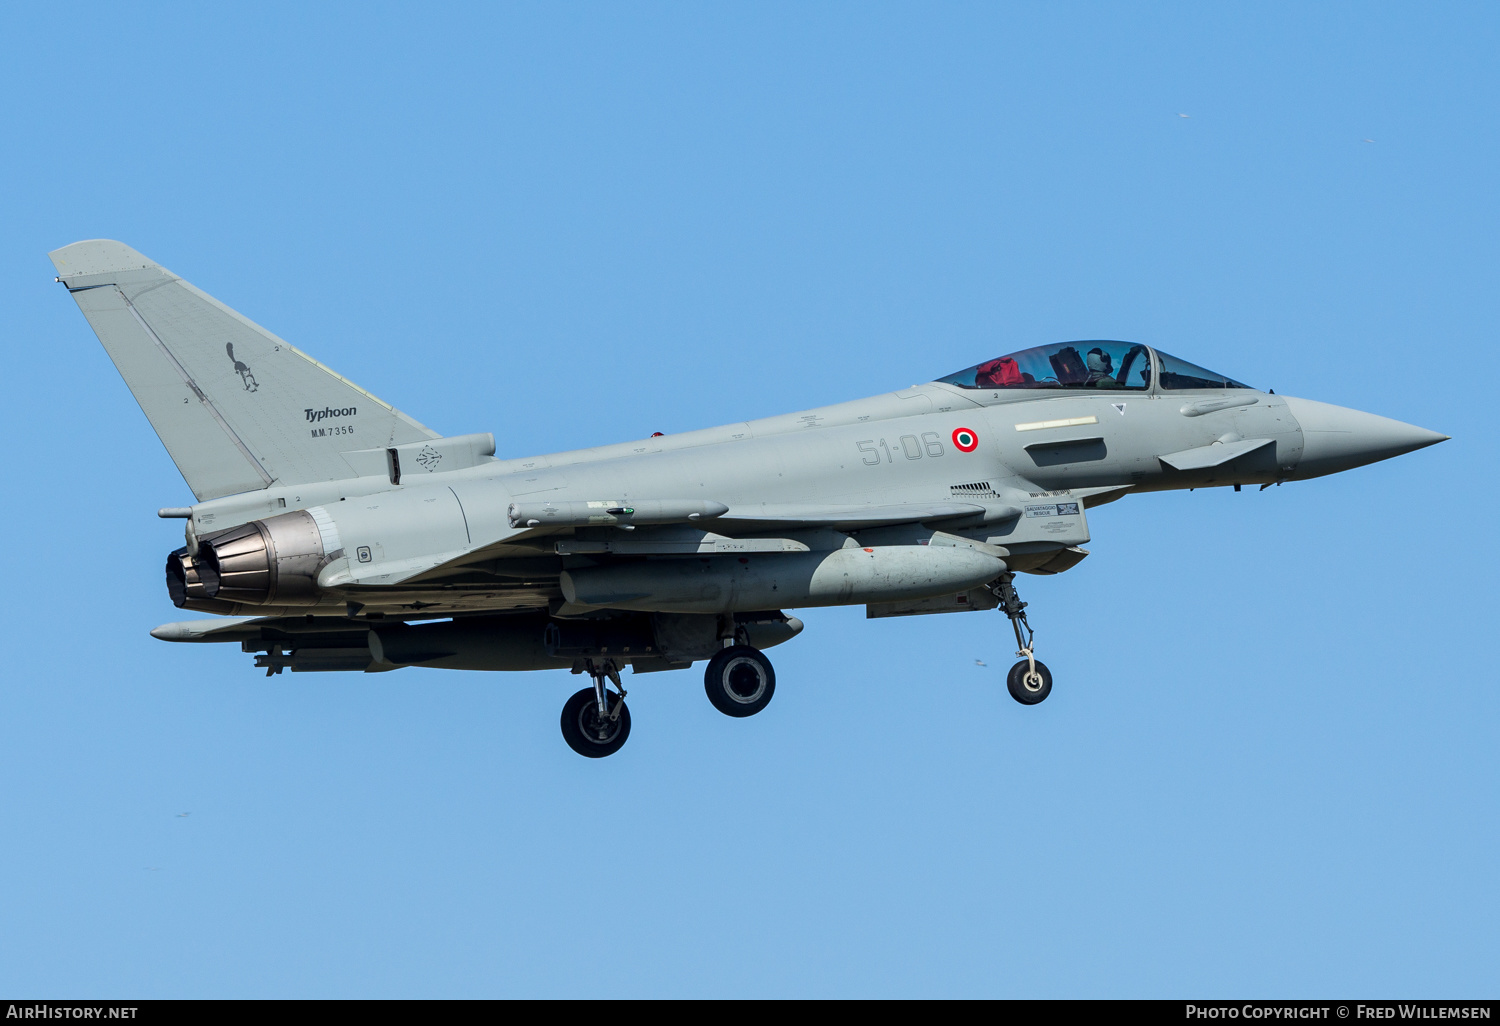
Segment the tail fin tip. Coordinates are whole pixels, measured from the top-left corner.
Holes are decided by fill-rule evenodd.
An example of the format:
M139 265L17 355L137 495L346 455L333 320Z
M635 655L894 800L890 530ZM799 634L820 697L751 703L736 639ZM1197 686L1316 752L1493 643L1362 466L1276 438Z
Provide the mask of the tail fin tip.
M160 266L139 252L119 241L106 239L94 239L79 241L56 249L48 254L61 278L66 279L79 276L133 270L156 268Z

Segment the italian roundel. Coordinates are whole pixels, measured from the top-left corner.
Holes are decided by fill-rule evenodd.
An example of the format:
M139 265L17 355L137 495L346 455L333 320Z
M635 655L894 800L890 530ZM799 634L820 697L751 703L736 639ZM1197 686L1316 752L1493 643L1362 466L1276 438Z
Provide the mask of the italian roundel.
M977 448L978 442L977 434L971 429L965 427L961 427L954 430L952 434L952 441L959 450L966 453L972 452Z

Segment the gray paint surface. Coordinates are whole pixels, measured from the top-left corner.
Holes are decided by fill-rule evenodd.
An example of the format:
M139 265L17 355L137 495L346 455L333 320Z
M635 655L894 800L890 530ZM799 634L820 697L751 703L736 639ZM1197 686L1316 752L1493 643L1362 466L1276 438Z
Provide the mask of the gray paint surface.
M166 624L152 634L173 641L240 641L269 668L385 670L402 664L515 670L570 665L537 635L546 624L608 621L653 637L652 652L631 651L637 671L683 666L713 650L680 645L669 658L665 640L753 630L772 644L802 629L782 608L865 603L871 616L917 615L994 608L985 586L1003 572L1061 573L1085 558L1088 508L1136 492L1228 485L1266 486L1332 473L1432 444L1446 436L1358 411L1236 387L1164 389L1154 350L1149 388L966 388L944 381L798 413L582 450L501 460L486 432L444 439L120 242L93 240L55 250L53 264L200 502L185 513L188 543L177 561L205 560L224 531L306 510L317 530L260 529L269 563L309 574L294 609L274 598L232 602L190 593L183 607L235 615L218 623Z

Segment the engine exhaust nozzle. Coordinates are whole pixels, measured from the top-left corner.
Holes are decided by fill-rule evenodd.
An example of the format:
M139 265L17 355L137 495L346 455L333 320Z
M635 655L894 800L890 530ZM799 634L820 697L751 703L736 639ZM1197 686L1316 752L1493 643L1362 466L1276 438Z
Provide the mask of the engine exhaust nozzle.
M308 511L297 511L259 521L255 521L197 538L197 554L190 554L186 547L174 551L167 560L168 593L179 607L192 600L215 600L226 603L287 606L312 605L318 601L317 572L339 553L326 553L317 522Z

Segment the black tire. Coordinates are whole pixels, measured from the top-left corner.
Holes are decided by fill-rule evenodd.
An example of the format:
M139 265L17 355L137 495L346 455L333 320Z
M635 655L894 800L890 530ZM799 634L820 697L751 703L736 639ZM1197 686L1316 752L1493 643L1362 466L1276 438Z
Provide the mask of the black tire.
M775 675L770 661L757 649L743 644L720 650L711 658L705 671L705 689L710 701L720 712L733 717L747 717L758 713L768 705L774 695Z
M619 716L600 733L595 689L590 687L579 691L570 698L563 708L561 719L562 734L569 747L579 754L591 758L601 758L612 754L622 748L630 733L631 726L629 710L617 695L610 694L611 707L618 702Z
M1012 697L1018 702L1025 705L1034 705L1046 700L1052 688L1052 676L1049 669L1040 661L1036 661L1036 670L1041 679L1041 687L1029 687L1025 679L1030 668L1030 662L1024 659L1012 666L1007 677L1007 687Z

